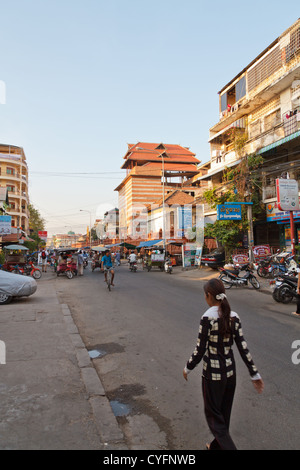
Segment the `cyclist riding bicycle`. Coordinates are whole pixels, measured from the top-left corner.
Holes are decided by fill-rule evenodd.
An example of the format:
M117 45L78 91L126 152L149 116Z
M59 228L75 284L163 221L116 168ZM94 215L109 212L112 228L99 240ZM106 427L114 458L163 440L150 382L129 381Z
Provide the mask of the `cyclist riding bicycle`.
M109 250L106 250L104 255L102 258L101 268L102 272L104 269L105 282L107 282L107 274L110 270L111 276L111 285L114 286L113 282L114 278L114 273L111 255Z

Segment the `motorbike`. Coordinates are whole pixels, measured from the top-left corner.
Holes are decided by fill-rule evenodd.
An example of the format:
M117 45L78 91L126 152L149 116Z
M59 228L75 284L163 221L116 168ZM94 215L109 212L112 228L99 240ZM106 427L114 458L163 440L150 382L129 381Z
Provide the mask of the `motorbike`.
M25 275L29 275L33 277L35 279L40 279L42 274L40 269L35 266L34 265L32 261L29 261L25 267L23 268L24 272Z
M172 264L171 260L168 258L165 259L164 268L165 272L171 274L172 272L173 267Z
M57 276L61 275L65 275L69 278L67 279L72 279L74 275L77 275L77 267L76 263L72 262L70 262L66 263L58 264L56 273L57 275Z
M266 278L271 276L271 277L275 278L279 275L285 274L293 275L297 275L297 264L294 259L292 255L288 253L277 253L272 256L260 261L257 266L257 272L258 276Z
M275 285L272 294L274 300L278 302L286 304L291 302L295 298L297 297L297 288L298 280L295 276L284 275L282 276L278 276L275 281Z
M251 270L250 264L247 264L239 266L237 264L234 269L227 269L223 267L220 267L221 275L220 273L219 279L223 282L225 289L228 289L235 285L236 287L241 286L245 286L249 283L256 289L260 289L260 284L254 274L252 268ZM246 271L244 275L240 275L242 271Z
M135 260L134 262L130 262L129 265L129 270L133 272L136 272L137 270L137 263Z
M96 259L92 259L91 268L93 272L96 268L100 268L101 270L101 260Z
M84 257L83 264L84 270L87 266L88 268L88 260L89 259L85 258Z

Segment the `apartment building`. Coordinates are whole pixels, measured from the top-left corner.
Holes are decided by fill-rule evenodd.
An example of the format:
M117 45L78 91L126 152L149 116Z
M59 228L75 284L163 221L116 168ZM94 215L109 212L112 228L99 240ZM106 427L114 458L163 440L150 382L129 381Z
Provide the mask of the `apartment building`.
M29 232L29 219L28 206L29 202L28 191L28 169L25 154L23 148L11 145L0 144L0 184L1 188L7 188L9 204L5 212L12 217L12 228L18 229L20 226L24 232L28 234Z
M276 202L275 178L288 177L300 180L300 18L276 39L219 91L219 121L209 130L210 156L210 163L205 174L195 178L196 185L209 188L218 187L222 190L222 177L225 169L236 166L246 155L261 155L264 160L259 173L259 177L262 184L262 200L266 214L263 220L254 225L255 243L269 243L273 245L289 245L289 214L278 210ZM206 205L205 214L211 221L216 219L216 212ZM300 213L294 212L294 218L300 235ZM239 136L243 144L238 150L233 136Z
M185 185L185 192L195 196L195 188L185 184L189 179L198 174L198 165L200 162L193 153L188 148L173 144L139 142L136 144L128 144L128 149L124 157L125 161L121 168L126 170L126 177L115 190L119 192L119 222L120 238L125 239L128 237L135 238L148 239L147 218L147 207L153 203L177 189L181 189Z

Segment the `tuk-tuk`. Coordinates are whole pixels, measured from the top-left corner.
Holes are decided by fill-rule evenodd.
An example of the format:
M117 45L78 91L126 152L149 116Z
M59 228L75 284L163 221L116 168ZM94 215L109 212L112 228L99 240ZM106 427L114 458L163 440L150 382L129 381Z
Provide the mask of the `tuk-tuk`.
M63 248L56 250L56 258L55 269L58 277L61 274L65 274L67 270L71 269L74 274L77 275L78 270L77 269L77 258L78 248Z
M3 247L5 259L2 269L8 271L12 271L15 266L24 267L27 263L26 255L26 251L28 251L28 248L22 245L18 245L17 244L13 245L8 245Z
M101 268L101 259L103 254L107 249L107 248L100 246L95 246L97 247L92 247L92 251L94 252L92 258L91 268L93 272L96 268Z

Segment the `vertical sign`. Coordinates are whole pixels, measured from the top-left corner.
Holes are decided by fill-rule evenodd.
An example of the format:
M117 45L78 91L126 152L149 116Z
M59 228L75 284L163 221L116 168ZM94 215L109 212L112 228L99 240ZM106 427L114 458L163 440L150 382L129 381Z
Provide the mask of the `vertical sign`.
M11 234L11 216L5 215L1 216L0 217L0 236Z

